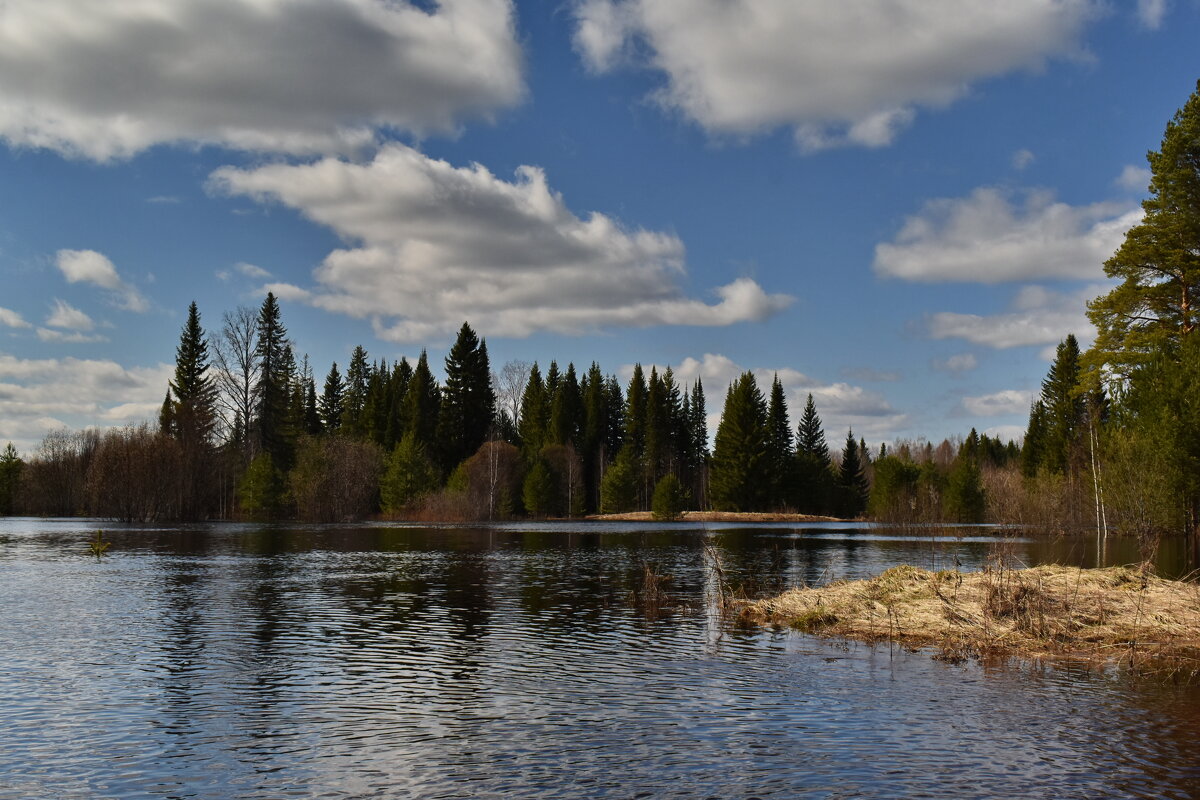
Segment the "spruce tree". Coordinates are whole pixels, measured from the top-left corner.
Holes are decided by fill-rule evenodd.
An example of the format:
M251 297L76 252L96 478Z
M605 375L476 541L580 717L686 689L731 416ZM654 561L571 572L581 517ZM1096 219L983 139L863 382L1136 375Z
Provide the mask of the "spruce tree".
M649 496L659 477L665 473L671 432L669 427L665 387L655 368L652 366L647 386L644 420L643 494Z
M813 397L809 394L798 428L796 440L797 463L796 496L797 507L801 512L815 514L829 514L832 510L832 497L834 486L830 457L822 425Z
M318 408L324 429L327 433L334 434L339 432L341 427L344 404L344 385L336 362L333 362L330 370L326 377Z
M715 509L732 511L761 511L769 500L770 465L767 440L767 412L766 403L752 373L745 371L729 389L721 421L718 427L712 459L710 482L711 498Z
M522 444L523 455L527 463L531 464L546 442L546 429L548 425L548 418L545 414L546 403L545 398L546 391L538 365L535 361L531 366L522 397L520 419L518 428Z
M1040 400L1036 400L1031 406L1028 425L1020 455L1021 462L1020 466L1022 474L1029 479L1036 476L1042 464L1044 455L1046 434L1046 413L1045 404Z
M706 403L702 380L698 377L692 389L688 410L688 419L690 487L691 493L697 508L706 508L708 504L707 485L707 478L709 455Z
M258 380L255 393L257 401L253 425L259 450L270 455L272 469L284 471L290 466L292 454L287 428L291 376L287 361L290 351L287 342L287 332L281 321L279 305L273 293L269 292L260 309L257 321L256 355L259 365Z
M793 439L783 387L777 375L773 379L768 408L767 433L768 458L770 465L770 486L771 492L770 505L780 507L793 504L795 499L792 489L795 482Z
M440 389L428 366L427 353L422 349L406 395L403 411L405 435L411 432L417 444L424 448L426 453L434 453L437 446L437 434L440 409Z
M187 321L184 325L176 351L176 363L174 375L168 387L173 398L171 433L183 443L190 456L195 457L197 448L206 448L210 445L215 424L217 391L213 380L209 373L210 368L207 342L195 301L189 305Z
M1042 463L1056 473L1065 473L1080 443L1085 421L1085 403L1080 386L1081 369L1078 343L1072 334L1057 346L1055 359L1042 386L1042 401L1046 410L1046 427L1043 442Z
M853 518L861 515L866 508L869 494L869 487L863 471L859 444L855 441L851 428L843 452L837 483L838 495L838 508L839 516Z
M385 450L391 451L401 440L405 432L403 411L404 403L413 372L412 368L407 359L402 357L399 363L394 364L389 384L387 420L384 444Z
M365 349L361 346L356 346L351 356L345 380L341 426L346 435L355 438L366 438L368 434L368 425L363 417L363 411L366 403L370 377L370 366Z
M485 341L481 341L469 324L464 322L445 360L446 379L442 393L438 431L444 467L449 471L476 452L486 439L495 417L496 398L491 382L491 370Z
M583 411L583 405L578 381L573 363L569 363L567 370L558 380L556 391L551 399L547 443L560 444L573 444L578 441Z
M12 515L16 509L16 504L24 463L19 456L12 442L8 442L4 450L0 454L0 516Z

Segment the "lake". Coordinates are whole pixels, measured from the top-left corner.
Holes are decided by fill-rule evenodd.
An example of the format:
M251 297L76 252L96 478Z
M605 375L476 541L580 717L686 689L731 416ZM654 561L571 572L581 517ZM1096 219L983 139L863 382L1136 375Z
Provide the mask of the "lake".
M1200 690L1093 672L1068 664L945 663L892 646L829 641L790 631L740 627L719 611L719 576L753 594L839 578L861 578L901 562L939 569L976 569L999 547L1020 563L1096 563L1093 539L1039 540L986 528L957 528L958 537L859 524L663 525L629 523L527 523L474 527L373 524L330 526L219 524L176 527L131 527L84 520L0 519L0 798L690 797L695 798L1200 797ZM1161 572L1181 576L1194 564L1182 542L1167 542L1158 555ZM1101 560L1110 564L1137 561L1132 543L1111 539ZM640 601L647 569L660 577L668 598L657 605ZM99 527L111 545L103 559L91 555L87 544Z

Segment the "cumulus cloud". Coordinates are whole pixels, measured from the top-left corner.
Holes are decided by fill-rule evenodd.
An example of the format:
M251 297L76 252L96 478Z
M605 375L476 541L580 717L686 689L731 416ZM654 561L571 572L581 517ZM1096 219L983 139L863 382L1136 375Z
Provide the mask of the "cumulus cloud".
M1139 22L1147 29L1156 30L1160 28L1167 11L1167 0L1137 0L1137 14Z
M233 266L239 273L253 280L264 280L271 277L271 273L265 269L256 265L245 262L239 262Z
M1055 201L1051 192L1031 190L1015 196L1001 189L984 187L974 190L968 197L938 199L928 202L919 214L908 218L894 241L875 246L874 270L880 275L914 281L955 281L989 283L1044 279L1095 279L1102 276L1102 265L1120 245L1127 230L1141 220L1142 210L1127 204L1101 203L1078 207Z
M464 319L491 335L521 337L540 330L576 334L613 326L722 325L765 318L787 307L792 298L766 292L755 281L744 277L714 289L715 304L684 296L681 284L685 276L684 245L674 234L628 228L600 212L576 217L538 167L520 166L513 181L502 180L478 163L459 168L400 144L389 144L368 164L328 158L306 165L273 164L250 169L220 168L209 178L211 191L284 204L340 234L351 246L331 252L314 272L317 286L311 289L282 282L263 287L327 310L371 320L377 335L391 341L416 341L452 333Z
M30 328L31 324L24 319L20 314L12 310L6 308L0 307L0 325L12 328Z
M970 352L952 355L944 359L935 359L932 363L933 368L938 371L956 374L974 370L978 364L976 356Z
M113 361L68 358L64 359L23 359L0 352L0 441L12 441L19 449L29 452L46 432L67 426L76 427L122 425L154 418L162 402L162 397L173 371L172 365L161 363L153 367L125 367Z
M1149 185L1152 175L1151 171L1147 168L1127 164L1115 181L1116 185L1128 191L1145 193Z
M94 323L90 316L60 299L55 299L50 313L44 321L47 326L79 331L87 331L94 328Z
M917 107L942 107L963 94L972 81L1040 65L1049 57L1076 53L1078 35L1099 6L1091 0L1015 0L998 4L984 0L863 0L835 3L807 3L791 0L576 0L574 45L589 70L602 73L623 63L643 61L667 80L655 97L663 106L678 111L714 133L742 136L782 126L795 127L798 144L807 151L842 145L884 146L912 120Z
M69 283L88 283L108 290L110 299L118 307L125 310L144 313L149 307L149 303L139 291L120 277L112 261L102 254L92 250L71 250L65 249L57 251L56 260L57 266Z
M777 374L788 398L789 413L795 426L810 393L821 417L830 443L833 448L847 429L852 427L856 434L875 439L889 438L908 421L907 415L899 412L882 395L845 382L825 382L790 367L770 368L761 367L751 369L762 390L767 393ZM686 384L700 378L704 383L708 408L719 418L725 389L746 369L725 355L706 353L699 359L688 357L672 369L677 379ZM715 420L710 426L710 433L715 433ZM628 377L631 366L622 371Z
M1030 166L1035 160L1035 156L1030 150L1022 148L1014 153L1012 157L1012 164L1015 169L1019 171L1023 170Z
M1034 392L1021 390L1005 390L980 396L971 396L962 398L962 407L968 413L975 416L989 417L1027 414L1034 397Z
M1022 346L1055 344L1073 332L1083 346L1095 337L1095 329L1086 316L1086 303L1107 289L1093 284L1076 292L1057 292L1040 286L1027 286L1017 293L1008 311L991 315L981 315L950 312L939 312L929 315L926 321L927 334L934 339L963 339L974 344L1000 349Z
M420 133L452 130L463 115L485 115L519 101L523 95L522 56L516 40L512 0L435 0L431 3L400 0L149 0L85 3L68 0L10 0L0 7L0 136L12 145L50 148L67 155L102 161L127 157L156 144L170 142L212 143L239 149L299 154L346 152L374 143L379 129L394 128Z

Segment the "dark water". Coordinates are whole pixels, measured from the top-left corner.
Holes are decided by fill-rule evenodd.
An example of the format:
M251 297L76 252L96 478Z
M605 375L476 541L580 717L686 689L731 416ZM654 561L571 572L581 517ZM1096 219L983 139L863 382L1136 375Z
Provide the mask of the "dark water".
M863 576L902 562L938 568L977 568L997 541L986 529L943 540L845 526L667 527L628 525L517 525L486 529L365 526L273 529L235 525L163 529L105 527L111 555L94 559L86 545L97 523L0 519L0 798L573 797L980 797L1200 797L1200 689L1140 683L1066 666L946 664L896 648L828 642L791 632L738 629L716 611L712 551L731 581L762 592L805 581ZM1094 541L1016 542L1008 546L1025 563L1096 560ZM670 577L668 609L657 611L630 603L648 565ZM1190 554L1171 544L1158 554L1163 572L1186 573ZM1109 542L1107 561L1137 561L1127 543Z

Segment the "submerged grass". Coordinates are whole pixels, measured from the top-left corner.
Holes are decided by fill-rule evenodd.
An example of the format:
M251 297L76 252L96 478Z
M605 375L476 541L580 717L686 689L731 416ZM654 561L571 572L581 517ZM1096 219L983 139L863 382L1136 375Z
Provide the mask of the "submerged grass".
M897 566L869 580L835 582L826 586L790 590L776 597L744 604L740 612L745 621L787 625L807 632L870 641L895 641L907 647L935 647L939 658L953 661L984 656L1068 657L1173 675L1190 681L1200 677L1200 584L1162 579L1137 566L1094 569L1054 566L1019 569L991 566L977 573L933 572L910 566Z

